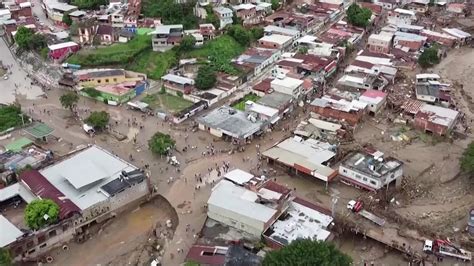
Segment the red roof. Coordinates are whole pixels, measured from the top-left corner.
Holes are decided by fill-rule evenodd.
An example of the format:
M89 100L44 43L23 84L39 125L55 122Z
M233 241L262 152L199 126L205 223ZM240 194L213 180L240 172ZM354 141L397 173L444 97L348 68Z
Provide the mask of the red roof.
M367 90L361 95L363 96L376 99L376 98L380 97L383 98L387 96L387 93L383 92L384 91L374 90Z
M412 114L417 114L420 110L421 107L424 103L420 101L412 99L409 99L405 101L405 102L402 106L402 110L403 108L405 112Z
M75 213L80 213L81 209L70 200L66 198L64 194L55 187L40 173L36 170L30 170L23 172L20 176L20 180L29 187L29 188L33 193L41 198L46 199L50 199L59 205L60 209L60 219L67 218L71 216Z
M190 249L186 257L186 261L200 263L198 264L215 265L224 265L225 261L225 254L216 253L218 247L214 246L194 245L190 248Z
M356 60L350 64L353 66L355 66L366 69L372 69L374 65L374 64L364 61Z
M258 83L254 86L253 85L253 90L260 91L266 93L271 89L271 83L272 79L267 78Z

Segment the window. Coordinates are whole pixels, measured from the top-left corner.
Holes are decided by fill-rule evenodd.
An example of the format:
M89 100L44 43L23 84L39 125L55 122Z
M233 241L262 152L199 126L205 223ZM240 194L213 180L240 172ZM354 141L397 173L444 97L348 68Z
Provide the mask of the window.
M105 79L105 82L108 83L109 81L109 79Z
M347 170L345 169L343 169L343 173L347 173Z
M101 80L99 79L98 78L97 83L101 83Z
M47 243L43 243L43 244L39 246L40 249L46 247Z
M28 251L28 254L31 254L35 252L35 249L32 249Z
M376 182L372 180L369 182L373 185L376 185Z
M49 237L53 237L57 235L56 230L53 230L49 232Z
M363 179L363 181L367 181L368 180L365 176Z
M113 81L116 82L117 82L117 78L113 78Z

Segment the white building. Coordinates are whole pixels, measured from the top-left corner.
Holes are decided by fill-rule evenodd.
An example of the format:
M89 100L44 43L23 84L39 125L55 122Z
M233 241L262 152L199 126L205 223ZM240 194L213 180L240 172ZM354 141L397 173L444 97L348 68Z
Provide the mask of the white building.
M294 98L299 98L302 92L302 86L304 82L301 80L289 77L285 77L283 78L275 78L275 79L271 81L271 88L275 91L289 95L290 95Z
M411 24L417 20L416 15L417 14L413 11L404 9L396 8L395 10L388 12L388 16L387 19L389 24L399 25L402 24Z
M220 21L220 25L219 29L221 29L225 27L225 26L233 23L233 11L230 9L222 6L218 6L213 9L214 11L217 15Z
M377 113L385 106L387 99L387 93L377 90L367 90L359 97L359 101L367 103L367 108L372 114L376 114Z
M11 19L11 15L10 10L6 9L0 9L0 22L1 22Z
M294 41L300 37L301 36L301 32L297 30L293 29L285 28L277 26L271 25L267 25L269 26L264 27L264 33L268 35L274 34L278 34L292 37L293 41Z
M383 32L379 34L371 34L368 39L368 45L369 51L379 53L389 53L392 41L393 34L385 32Z
M403 175L403 162L391 157L384 157L383 153L379 151L370 152L366 151L361 151L350 154L339 166L339 174L342 180L350 183L358 187L364 188L372 191L376 191L393 182L395 182L397 186L401 184L401 180Z
M251 101L247 101L245 104L245 109L247 112L255 114L257 118L263 121L267 121L271 123L271 124L275 124L280 118L278 114L279 114L279 110L274 108L268 107Z
M291 45L293 41L293 37L285 35L277 34L270 34L272 35L268 35L264 36L258 40L259 45L262 47L272 49L281 49L283 50L287 48Z

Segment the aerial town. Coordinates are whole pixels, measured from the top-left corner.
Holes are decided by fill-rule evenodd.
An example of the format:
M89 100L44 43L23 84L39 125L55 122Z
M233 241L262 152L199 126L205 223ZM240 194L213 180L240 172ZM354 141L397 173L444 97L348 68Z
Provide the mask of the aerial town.
M474 39L474 2L463 0L223 0L2 0L0 7L0 103L0 265L256 265L473 265L474 239Z

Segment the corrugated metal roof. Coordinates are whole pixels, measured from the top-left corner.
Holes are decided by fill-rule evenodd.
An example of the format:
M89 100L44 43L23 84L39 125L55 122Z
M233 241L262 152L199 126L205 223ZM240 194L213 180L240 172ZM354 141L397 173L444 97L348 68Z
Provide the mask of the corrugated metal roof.
M2 233L1 231L0 238L0 248L2 248L12 243L19 237L23 235L23 233L14 225L9 221L2 215L0 215L0 226Z

